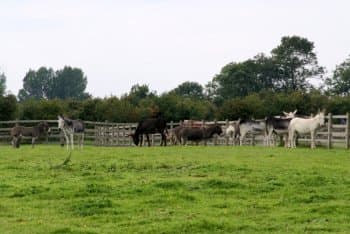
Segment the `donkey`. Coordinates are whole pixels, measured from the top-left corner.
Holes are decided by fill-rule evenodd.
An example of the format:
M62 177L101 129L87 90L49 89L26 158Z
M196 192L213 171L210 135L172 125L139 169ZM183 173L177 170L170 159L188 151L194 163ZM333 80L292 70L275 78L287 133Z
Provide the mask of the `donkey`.
M160 116L159 116L155 118L150 118L143 120L141 120L138 124L134 133L129 135L130 136L132 137L133 141L136 146L142 146L143 140L143 134L145 134L147 139L148 145L149 146L151 146L148 133L149 134L161 133L161 146L165 146L167 145L166 138L167 128L167 124L164 118Z
M228 139L229 142L231 138L232 140L232 144L235 145L236 145L236 140L239 133L239 129L238 122L233 122L232 124L231 122L227 128L226 127L225 134Z
M302 134L310 133L311 135L311 147L312 149L316 147L315 144L315 136L316 132L321 126L325 125L325 111L323 111L318 113L315 117L307 119L303 118L296 118L292 119L290 123L288 128L289 132L289 147L294 148L296 147L296 141L297 133Z
M239 120L238 123L238 132L235 137L239 137L239 142L241 146L242 146L246 136L249 133L254 134L252 135L263 134L264 136L264 145L266 145L266 124L265 120L261 121L263 120Z
M12 143L13 147L18 148L20 147L20 143L22 136L27 137L31 137L32 139L32 148L34 148L34 146L36 139L43 135L48 134L51 132L50 128L47 122L45 121L41 121L37 126L31 127L16 126L12 128L10 134L12 138Z
M66 140L67 147L67 151L69 148L69 144L71 144L71 149L74 149L74 135L78 135L78 144L80 148L83 148L84 138L85 127L83 121L79 120L74 120L67 118L64 117L60 115L58 117L58 127L63 133Z
M183 125L179 125L179 126L173 128L169 130L168 138L169 138L171 143L173 144L171 145L177 145L178 143L181 144L181 139L180 132L184 127Z
M199 142L203 140L206 140L212 138L214 134L216 134L220 135L223 133L222 128L218 125L216 124L208 127L196 128L185 127L181 129L179 134L181 138L181 141L183 145L186 145L187 141L192 141L196 143L198 145Z
M276 144L275 139L272 134L275 134L283 138L284 136L285 143L285 147L287 147L288 143L288 128L290 121L294 118L297 111L296 109L294 112L283 112L285 116L283 117L267 117L266 122L267 146L275 146Z

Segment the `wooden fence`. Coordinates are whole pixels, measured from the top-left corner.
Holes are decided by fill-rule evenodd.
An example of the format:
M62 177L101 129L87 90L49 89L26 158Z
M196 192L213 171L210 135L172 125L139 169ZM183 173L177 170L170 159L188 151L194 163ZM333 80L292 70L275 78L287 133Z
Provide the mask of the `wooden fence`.
M133 144L132 139L128 135L136 130L137 123L120 123L100 122L84 121L86 128L85 143L100 146L132 146ZM322 128L318 130L315 138L316 140L316 145L321 145L330 148L333 146L349 148L349 115L348 113L344 115L336 115L328 114L326 117L326 124ZM16 123L25 126L33 126L39 123L42 120L14 120L12 121L0 121L0 142L7 144L9 144L11 140L9 134L11 129ZM51 134L43 139L41 139L41 142L46 143L56 143L61 142L64 140L57 127L57 120L46 120L49 124L51 128ZM231 139L227 136L215 136L214 138L205 142L208 145L229 145L233 144L233 139ZM248 145L263 145L263 135L248 135L244 143ZM202 126L208 125L216 123L222 126L224 132L232 121L225 120L227 121L214 121L208 122L204 121L197 121L189 124L197 125L200 122ZM153 134L151 137L152 145L159 145L161 140L160 134ZM310 135L309 135L300 136L298 142L302 144L310 144ZM179 122L168 122L168 128L170 129L179 125Z

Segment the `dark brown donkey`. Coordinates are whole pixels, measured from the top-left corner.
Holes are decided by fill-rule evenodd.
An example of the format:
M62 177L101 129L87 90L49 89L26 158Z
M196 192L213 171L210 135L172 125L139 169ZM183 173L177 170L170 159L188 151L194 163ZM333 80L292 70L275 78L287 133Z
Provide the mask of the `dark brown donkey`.
M32 127L16 126L11 129L11 131L12 143L13 147L18 148L20 147L20 143L22 136L27 137L31 137L32 139L32 148L34 148L35 140L39 137L48 133L50 133L50 129L48 124L46 121L42 121L36 126Z
M220 135L223 133L222 128L218 125L211 125L213 126L199 128L195 128L185 127L181 129L179 134L181 138L181 143L184 145L186 145L187 141L192 141L196 143L197 146L199 142L203 140L206 140L212 138L214 134L216 134Z

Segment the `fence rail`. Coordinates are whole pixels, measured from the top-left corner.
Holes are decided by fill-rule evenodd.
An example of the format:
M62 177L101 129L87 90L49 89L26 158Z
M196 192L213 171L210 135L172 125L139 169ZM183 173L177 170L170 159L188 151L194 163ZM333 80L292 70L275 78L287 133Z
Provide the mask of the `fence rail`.
M98 146L133 146L132 139L128 135L136 130L137 123L120 123L102 122L84 121L86 128L85 138L88 144L92 144ZM333 115L330 113L325 118L327 124L317 131L315 138L317 145L322 145L330 148L333 146L340 146L348 149L350 144L349 135L349 113L342 115ZM41 142L55 142L55 143L63 141L63 137L57 126L57 120L13 120L9 121L0 121L0 142L5 143L10 143L10 129L17 124L25 126L33 126L42 121L47 121L51 128L51 134L42 140ZM217 124L221 125L224 131L232 121L227 120L223 121L206 121L194 121L186 123L197 127L199 123L202 126L213 124ZM204 143L210 145L228 145L234 141L227 136L214 136L214 138ZM262 135L248 135L244 143L250 145L263 144L264 139ZM161 140L160 134L153 134L151 137L152 145L160 144ZM299 136L299 142L302 143L309 144L310 140L310 135ZM172 121L167 124L169 129L173 128L181 124L181 122L174 122Z

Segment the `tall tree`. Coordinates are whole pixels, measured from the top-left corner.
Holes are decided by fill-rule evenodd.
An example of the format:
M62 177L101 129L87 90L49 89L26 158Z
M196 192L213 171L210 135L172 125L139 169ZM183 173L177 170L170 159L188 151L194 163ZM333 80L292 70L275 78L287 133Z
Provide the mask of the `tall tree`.
M61 70L56 71L55 75L52 80L52 85L50 89L49 99L56 98L65 99L69 98L78 99L83 99L90 95L84 92L86 88L87 84L87 79L82 70L78 68L73 68L69 66L66 66Z
M85 91L87 83L87 79L84 75L81 69L77 68L65 67L61 70L55 72L52 68L40 67L37 71L33 70L29 70L25 76L23 80L23 88L19 91L18 98L22 101L28 99L52 99L56 98L63 99L71 98L76 99L82 99L90 96Z
M15 96L10 94L11 95L1 96L0 97L0 121L9 120L11 120L15 118L17 110L17 101Z
M0 96L4 95L6 90L6 77L4 73L0 73Z
M314 51L314 43L304 38L297 36L286 36L281 39L281 44L279 45L271 51L272 57L276 63L278 67L279 71L279 85L281 90L288 91L307 90L311 85L308 81L308 79L313 78L324 73L324 69L318 65L317 57Z
M139 105L142 100L147 98L149 97L153 97L156 95L155 92L150 91L149 86L145 84L142 85L136 84L132 86L130 91L129 94L124 95L122 98L127 100L134 105Z
M252 93L260 92L260 91L269 89L270 90L274 90L274 85L276 77L278 77L277 72L276 66L270 57L266 57L264 54L260 54L252 59L247 60L243 62L237 63L232 63L228 64L222 68L220 73L215 76L212 81L206 87L206 92L210 95L214 95L214 100L220 103L225 100L229 98L244 97Z
M327 78L326 80L326 84L328 87L328 91L332 94L345 96L349 96L350 94L350 57L344 61L344 62L337 66L333 73L333 74L332 78Z
M196 82L192 82L189 81L185 82L184 82L174 89L173 88L172 92L179 96L193 98L200 99L204 97L203 88L204 87L200 84Z
M18 97L21 101L29 98L38 99L48 99L50 95L52 87L52 83L53 79L55 76L55 74L52 68L41 67L37 71L33 70L29 70L26 74L23 80L23 87L19 92Z

